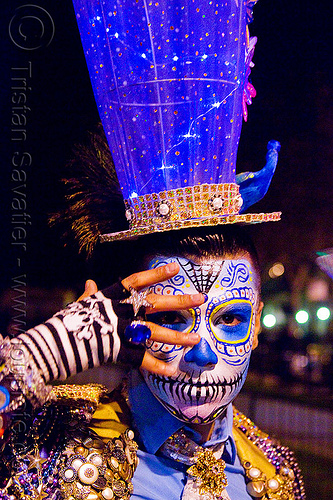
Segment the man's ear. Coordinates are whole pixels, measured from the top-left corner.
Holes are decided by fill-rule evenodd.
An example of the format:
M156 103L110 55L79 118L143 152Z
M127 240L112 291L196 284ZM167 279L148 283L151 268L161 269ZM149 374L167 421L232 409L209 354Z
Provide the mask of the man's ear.
M254 334L254 338L253 342L252 349L255 349L258 345L258 336L261 330L261 316L264 304L262 301L259 304L258 309L256 313L255 321Z

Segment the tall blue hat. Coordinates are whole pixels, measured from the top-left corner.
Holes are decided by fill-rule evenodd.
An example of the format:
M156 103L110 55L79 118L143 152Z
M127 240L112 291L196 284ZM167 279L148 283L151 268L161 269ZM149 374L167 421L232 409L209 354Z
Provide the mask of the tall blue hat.
M245 223L280 220L280 212L266 214L242 213L265 195L276 166L279 144L273 140L268 144L267 163L261 171L236 175L236 158L243 117L247 116L246 107L256 93L248 80L256 38L249 36L248 25L254 3L241 0L208 1L175 0L73 0L90 76L101 119L111 151L124 200L129 229L115 233L101 235L102 242L180 228L241 222Z

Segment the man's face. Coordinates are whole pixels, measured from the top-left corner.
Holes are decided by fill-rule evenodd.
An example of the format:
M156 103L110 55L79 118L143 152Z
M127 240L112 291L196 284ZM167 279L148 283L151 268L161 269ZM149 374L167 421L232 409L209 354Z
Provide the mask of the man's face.
M191 310L158 313L150 316L149 320L172 329L189 332L193 331L198 332L201 337L200 343L193 347L177 346L150 341L147 347L150 353L175 367L177 372L171 377L164 377L145 371L143 373L147 385L160 402L174 415L182 421L201 424L213 421L237 395L243 385L247 372L252 348L260 327L260 314L258 310L258 290L256 289L254 271L250 263L246 258L216 259L204 259L198 264L184 258L172 257L168 258L158 257L151 261L149 267L154 268L168 263L177 261L180 267L179 273L167 281L157 284L152 287L154 293L168 295L204 293L208 297L204 304Z

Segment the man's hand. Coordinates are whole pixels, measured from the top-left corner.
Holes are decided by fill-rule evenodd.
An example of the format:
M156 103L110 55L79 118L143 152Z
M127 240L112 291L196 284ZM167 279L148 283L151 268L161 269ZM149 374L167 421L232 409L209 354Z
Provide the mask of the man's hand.
M146 297L147 301L152 304L152 308L146 307L147 314L163 311L183 310L202 305L205 300L204 294L186 295L188 294L168 296L150 293ZM130 286L135 289L139 290L171 278L177 274L180 266L176 263L171 263L154 269L133 274L122 281L123 286L128 290ZM200 336L196 333L187 333L177 331L163 327L151 322L145 322L151 331L151 340L174 345L192 346L196 344L200 341ZM145 352L141 367L156 374L168 376L172 375L175 370L166 363L154 357L149 352Z
M151 293L146 296L146 300L153 306L151 308L147 307L145 312L148 314L165 311L183 310L199 306L204 303L205 299L204 294L187 295L189 294L168 296ZM122 281L122 285L128 290L130 286L138 291L154 284L168 280L177 274L180 266L176 263L171 263L154 269L133 274ZM151 322L145 322L151 331L151 340L158 342L176 345L191 346L197 344L200 340L199 334L181 332L166 328ZM172 375L175 371L168 364L154 357L149 352L145 352L141 367L156 374L168 376ZM78 300L84 299L98 291L96 283L92 280L87 280L85 286L85 290Z

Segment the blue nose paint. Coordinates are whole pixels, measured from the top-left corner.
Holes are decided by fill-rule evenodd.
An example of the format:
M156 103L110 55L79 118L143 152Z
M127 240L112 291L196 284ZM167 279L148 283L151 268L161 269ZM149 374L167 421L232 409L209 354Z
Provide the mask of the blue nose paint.
M199 343L195 345L192 349L185 354L184 358L185 362L194 363L201 367L205 366L209 364L217 364L218 360L217 356L212 350L208 343L205 339L201 339Z

